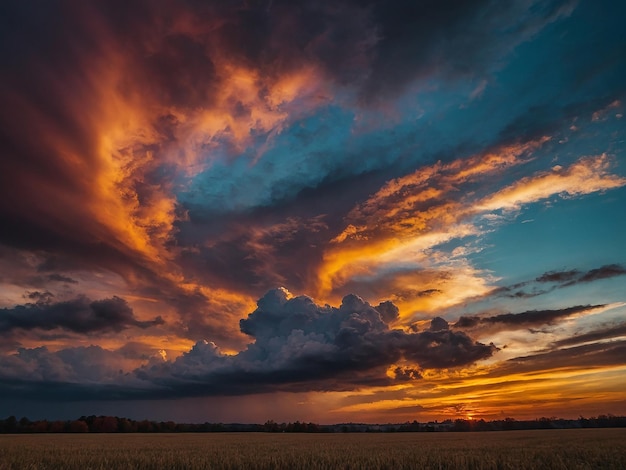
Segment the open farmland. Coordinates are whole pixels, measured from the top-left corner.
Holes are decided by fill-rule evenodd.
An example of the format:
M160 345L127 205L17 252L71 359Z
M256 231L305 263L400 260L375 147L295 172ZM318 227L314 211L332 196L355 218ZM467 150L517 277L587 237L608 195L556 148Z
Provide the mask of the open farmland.
M213 434L70 434L0 435L0 470L15 469L107 469L116 468L139 469L299 469L363 468L382 469L423 468L444 469L622 469L626 468L626 429L576 429L572 430L545 430L475 433L314 434L225 433Z

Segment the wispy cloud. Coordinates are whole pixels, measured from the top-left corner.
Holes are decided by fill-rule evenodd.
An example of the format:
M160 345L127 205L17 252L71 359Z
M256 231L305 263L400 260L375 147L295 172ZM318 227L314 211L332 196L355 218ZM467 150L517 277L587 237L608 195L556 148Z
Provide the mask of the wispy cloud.
M509 313L492 316L463 316L453 325L457 328L468 329L493 326L497 329L513 329L526 328L534 326L549 325L560 319L570 317L575 315L591 313L606 306L604 305L588 305L586 306L577 306L554 310L536 310L517 313Z
M467 261L469 239L478 239L491 231L498 222L501 212L519 211L523 206L552 197L575 197L619 187L626 185L626 178L611 173L611 159L606 155L582 158L566 168L554 167L550 172L538 172L496 191L491 190L489 182L494 177L502 178L512 168L529 162L537 150L550 139L544 138L526 143L498 148L491 152L428 167L405 177L390 181L374 195L351 211L347 218L348 224L327 249L319 273L319 295L323 297L348 285L353 291L356 284L361 287L369 282L383 285L393 298L406 299L406 292L439 291L441 303L431 302L432 308L443 308L473 297L487 295L493 280L488 273L477 270ZM546 274L545 280L571 275L573 282L585 282L604 276L618 275L621 268L617 266L605 266L596 272L578 276L574 273ZM402 311L419 311L426 304L416 296L412 303L401 302ZM443 248L445 244L462 240L466 251ZM539 294L518 291L510 296L529 297ZM466 285L461 296L456 286L460 284ZM407 280L411 277L417 279L416 283Z
M609 173L611 161L606 154L583 158L566 169L558 165L554 166L551 172L543 172L530 177L524 177L518 182L513 184L478 202L475 208L479 211L510 210L519 210L523 205L543 200L552 196L569 197L574 197L619 187L626 185L626 178Z
M527 281L508 286L502 286L495 289L488 294L494 296L506 296L512 298L528 298L546 294L555 290L574 286L579 284L583 284L608 279L626 274L626 270L622 265L616 264L606 265L586 271L582 271L575 269L560 271L550 271L545 273L531 281Z
M583 344L586 343L593 343L626 336L626 324L619 324L604 328L595 329L591 331L556 341L553 346L558 348Z

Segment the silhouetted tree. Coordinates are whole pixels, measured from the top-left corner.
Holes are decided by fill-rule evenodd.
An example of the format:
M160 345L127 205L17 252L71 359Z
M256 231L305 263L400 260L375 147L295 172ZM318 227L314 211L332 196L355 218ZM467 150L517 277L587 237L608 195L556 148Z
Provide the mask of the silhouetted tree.
M89 432L89 428L86 422L84 421L79 420L75 420L70 422L69 427L69 432L74 433L85 433Z

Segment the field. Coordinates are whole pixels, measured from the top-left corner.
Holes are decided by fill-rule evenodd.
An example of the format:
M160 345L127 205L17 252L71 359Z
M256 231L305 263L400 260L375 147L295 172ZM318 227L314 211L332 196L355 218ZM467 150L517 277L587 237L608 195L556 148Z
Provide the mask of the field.
M66 434L0 435L0 470L13 469L178 469L405 469L413 468L424 469L626 469L626 429L573 429L470 433L321 434L218 433L214 434Z

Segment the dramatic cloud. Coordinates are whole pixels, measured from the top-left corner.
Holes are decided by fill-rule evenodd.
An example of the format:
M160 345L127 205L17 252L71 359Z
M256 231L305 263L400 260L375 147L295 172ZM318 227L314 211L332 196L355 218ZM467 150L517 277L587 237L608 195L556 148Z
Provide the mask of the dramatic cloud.
M324 254L324 261L319 270L319 295L326 296L349 290L367 291L368 285L385 286L383 290L392 292L396 299L402 298L407 290L441 292L427 303L419 295L399 305L405 313L446 307L489 292L489 276L472 267L466 260L472 253L472 244L450 250L442 247L484 236L501 222L504 214L551 196L574 197L626 185L626 179L610 173L612 162L606 155L582 158L567 168L554 168L550 173L539 172L493 193L487 182L489 178L502 178L514 168L531 162L533 157L551 139L544 137L526 143L499 147L492 151L447 163L424 167L412 174L391 181L365 202L354 208L347 216L348 225L333 241ZM459 198L458 191L466 189L467 196ZM521 292L518 297L531 296ZM412 283L411 276L420 280ZM370 293L377 295L375 288Z
M36 15L22 4L5 5L1 42L6 60L1 72L5 85L0 92L6 105L21 111L2 120L10 163L3 173L3 211L13 222L2 240L14 243L30 228L40 228L41 235L32 234L21 243L42 248L61 245L74 231L73 240L82 244L92 238L125 256L140 255L154 261L165 259L175 220L181 218L173 192L182 181L214 162L247 149L260 134L268 144L289 122L322 106L345 86L356 86L366 98L400 92L416 78L434 74L433 63L452 55L489 63L551 22L570 13L569 6L554 5L529 15L521 5L492 9L483 0L464 5L454 0L435 6L428 4L342 1L330 7L313 2L223 3L219 2L170 4L158 7L150 2L96 4L88 1L79 5L50 2L38 3ZM493 41L506 24L513 30L508 38ZM443 75L454 78L466 68L453 67ZM467 27L481 35L472 35L469 47ZM36 132L38 140L27 139ZM408 50L412 60L404 60Z
M565 363L566 349L580 360L570 377L584 377L585 367L599 373L593 386L601 402L606 396L601 373L618 383L620 364L607 360L618 351L625 299L620 281L626 273L622 239L626 229L623 213L626 184L623 123L626 112L624 6L609 1L367 0L99 1L32 0L0 2L0 373L4 394L43 399L212 396L213 403L254 403L250 394L265 392L267 397L292 396L285 408L325 410L324 420L332 421L346 392L382 402L371 407L399 418L438 411L457 418L483 399L497 416L507 407L497 392L517 403L512 389L528 380L545 395L551 384L560 390L569 386L547 362ZM365 398L341 418L360 421L369 404ZM571 346L590 348L588 363ZM0 412L14 414L2 400ZM292 297L286 290L312 295Z
M515 314L510 313L493 316L475 316L471 317L463 316L454 324L454 328L470 328L493 325L498 326L503 329L527 328L528 327L553 324L556 320L588 312L605 307L605 305L588 305L584 306L577 306L555 310L551 310L529 311Z
M119 352L110 351L94 345L86 347L76 347L53 351L45 347L31 348L21 348L14 354L0 358L0 382L2 386L0 393L3 397L19 397L50 401L66 401L92 399L114 400L147 395L147 389L153 388L130 373L138 364L137 360L129 359Z
M204 393L217 394L247 393L251 388L257 391L269 389L304 390L330 390L389 383L388 367L406 362L420 368L446 368L466 365L491 356L496 348L476 342L462 332L456 332L441 327L441 318L429 331L410 333L389 326L398 316L397 308L388 301L373 307L355 295L345 296L340 307L318 306L307 296L293 297L283 288L269 292L258 301L258 308L240 322L242 331L256 340L237 355L225 357L213 343L198 342L190 352L179 357L172 363L156 365L138 372L137 376L175 389L179 386L188 386ZM405 368L393 366L398 380L405 380L410 375L419 379L418 373L401 373Z
M420 370L450 368L468 365L491 356L496 350L495 346L476 342L464 333L449 329L447 322L440 318L434 319L429 329L422 332L407 332L389 327L398 317L397 307L387 301L373 307L355 295L345 297L339 308L316 305L308 296L292 297L284 288L269 292L258 301L258 308L240 322L242 331L254 338L254 342L238 354L225 356L214 343L200 341L189 351L172 361L167 361L155 354L148 364L126 374L124 380L129 386L128 394L138 393L131 385L139 379L143 384L140 388L158 395L223 395L259 393L271 390L340 390L357 388L368 385L389 385L395 380L402 382L421 378ZM87 376L81 378L80 348L65 349L52 353L45 348L22 349L17 354L3 359L4 381L8 383L21 362L29 365L21 379L36 382L52 380L58 383L97 383L98 371L90 370ZM114 355L136 360L135 346L126 346ZM110 380L110 368L103 368L102 382ZM106 356L102 348L87 349ZM123 393L122 381L118 393Z
M123 374L121 370L123 364L121 356L115 353L96 346L70 348L53 352L44 347L30 349L20 348L16 354L4 358L0 364L0 369L2 373L2 381L19 380L24 380L36 383L51 383L88 384L92 383L101 384L118 380Z
M82 296L69 301L53 303L51 299L51 294L35 292L28 296L37 302L10 308L0 309L0 333L5 333L16 329L27 330L39 329L44 330L62 329L79 333L90 333L110 331L119 332L130 327L146 328L164 323L160 317L147 321L139 321L135 316L132 309L125 300L118 297L94 301Z

